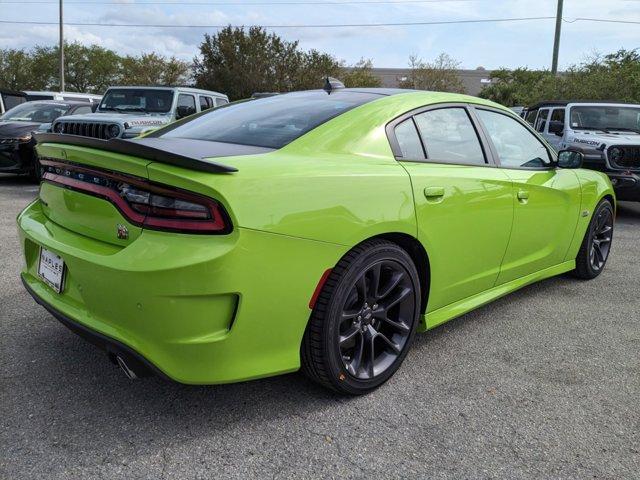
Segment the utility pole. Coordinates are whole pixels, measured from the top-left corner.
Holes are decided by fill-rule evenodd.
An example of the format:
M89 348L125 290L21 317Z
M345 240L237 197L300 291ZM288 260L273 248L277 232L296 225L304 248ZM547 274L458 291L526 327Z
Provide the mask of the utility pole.
M60 91L63 92L65 91L64 60L64 43L63 20L63 0L59 0L59 53L60 85Z
M553 50L552 69L551 68L553 75L557 74L558 64L559 47L561 31L562 20L563 4L563 0L558 0L557 7L557 12L555 30L555 34Z

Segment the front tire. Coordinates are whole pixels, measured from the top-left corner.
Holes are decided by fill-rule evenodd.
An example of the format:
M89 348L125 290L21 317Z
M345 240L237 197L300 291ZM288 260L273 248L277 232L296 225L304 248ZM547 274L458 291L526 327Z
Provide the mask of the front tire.
M611 202L604 198L597 206L592 217L576 259L576 267L573 273L575 277L587 280L597 277L603 270L606 264L610 251L612 243L614 224L614 211Z
M315 304L301 347L302 369L311 379L328 388L344 394L358 395L366 393L380 386L392 376L405 358L416 330L420 308L420 284L415 265L407 252L394 243L377 239L364 242L345 255L331 272Z

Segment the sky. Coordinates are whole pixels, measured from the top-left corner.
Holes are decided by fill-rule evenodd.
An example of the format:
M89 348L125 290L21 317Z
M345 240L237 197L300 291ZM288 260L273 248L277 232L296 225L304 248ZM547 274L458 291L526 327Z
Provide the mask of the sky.
M406 67L411 54L429 61L444 51L460 63L461 68L527 67L534 69L550 69L555 22L554 18L494 23L470 23L410 26L355 26L335 28L300 28L301 25L401 23L540 17L555 17L557 0L183 0L64 0L64 22L105 24L168 25L172 27L65 26L66 41L101 45L123 54L157 53L190 61L197 55L204 33L216 33L215 25L270 25L269 30L288 40L298 40L302 49L317 49L352 64L363 58L371 59L375 67ZM565 0L559 61L561 69L586 60L596 52L609 53L622 48L631 49L640 48L640 0ZM0 0L0 48L28 48L38 45L52 45L58 42L58 0ZM610 23L573 20L577 18L612 19L638 23ZM56 25L33 25L2 23L15 21L52 22ZM277 28L283 25L296 25L296 28ZM179 25L196 27L174 27Z

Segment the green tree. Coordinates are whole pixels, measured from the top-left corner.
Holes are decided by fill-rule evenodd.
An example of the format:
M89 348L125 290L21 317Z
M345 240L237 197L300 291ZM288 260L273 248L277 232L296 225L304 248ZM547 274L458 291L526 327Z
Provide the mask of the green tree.
M30 89L37 89L41 88L45 85L40 83L31 75L33 60L29 53L23 50L13 49L0 49L0 87L13 90Z
M548 71L533 71L526 68L518 68L514 70L509 70L503 69L494 70L491 75L492 82L491 85L484 87L480 94L480 97L492 100L507 106L529 105L538 101L542 91L547 91L554 88L553 85L549 85L549 81L553 82L554 76Z
M151 53L138 56L127 56L121 59L121 75L118 83L124 85L184 85L189 81L190 65L186 62L180 61L174 57L166 58L155 53Z
M97 45L85 46L76 42L65 46L65 81L68 90L90 93L103 93L109 85L113 84L119 79L121 66L121 57L113 51Z
M531 105L544 100L582 99L587 100L611 100L635 103L640 102L640 55L637 50L622 50L606 55L596 55L580 64L571 66L564 72L556 76L547 71L533 71L522 68L513 70L502 69L492 72L492 84L483 89L479 96L510 106L519 105Z
M456 71L459 67L460 63L445 53L441 53L431 62L427 62L414 55L410 56L409 65L411 70L407 78L400 82L400 87L405 88L435 91L461 93L465 93L465 89L463 84Z
M341 78L346 87L381 87L381 81L379 77L375 76L372 72L373 65L370 59L361 58L354 66L343 68L343 72Z
M333 56L313 50L306 52L300 50L297 42L286 41L260 27L241 28L228 26L213 35L206 34L200 46L200 56L194 59L193 76L198 87L224 92L233 100L246 98L255 92L285 92L293 90L320 87L324 76L337 76L340 72L340 64Z

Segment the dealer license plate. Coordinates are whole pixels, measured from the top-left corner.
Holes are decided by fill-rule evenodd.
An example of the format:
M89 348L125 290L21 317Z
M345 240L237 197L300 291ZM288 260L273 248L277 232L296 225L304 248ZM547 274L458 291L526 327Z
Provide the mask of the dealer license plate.
M65 268L63 259L54 253L46 249L41 247L38 268L38 274L41 279L58 293L62 291L64 279L64 272Z

